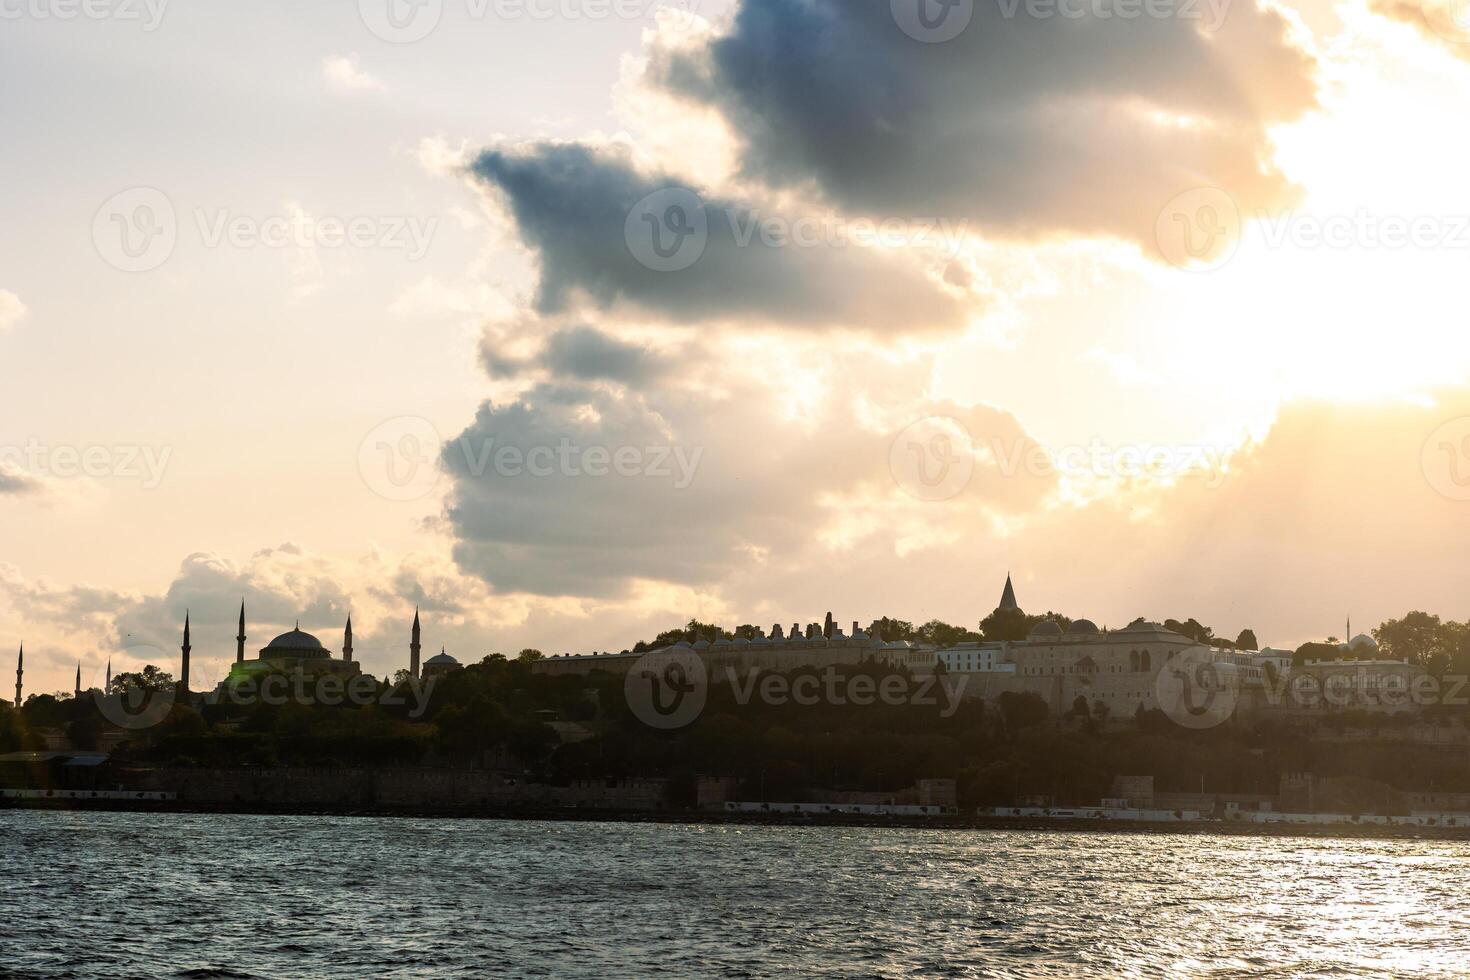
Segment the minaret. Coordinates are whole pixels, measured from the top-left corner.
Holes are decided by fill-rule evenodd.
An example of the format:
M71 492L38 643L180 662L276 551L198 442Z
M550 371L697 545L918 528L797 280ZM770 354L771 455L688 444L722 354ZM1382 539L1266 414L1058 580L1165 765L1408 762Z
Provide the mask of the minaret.
M352 628L351 617L349 612L344 632L344 643L343 652L345 662L353 662Z
M190 639L190 624L189 613L186 609L186 620L183 633L182 654L182 663L180 679L177 686L178 690L186 693L189 689L190 657L191 648Z
M23 653L23 644L21 644L18 656L16 675L15 700L15 706L17 710L22 706Z
M78 663L75 676L74 691L74 697L79 700L82 694L81 681L81 666L79 661Z
M412 628L411 645L410 675L415 678L419 677L420 671L421 629L418 610L416 606L415 617Z
M110 692L112 676L112 670L111 659L110 656L107 662L105 686L104 689L104 695Z
M237 638L237 663L243 663L245 658L245 645L247 638L245 628L245 607L243 598L240 610Z

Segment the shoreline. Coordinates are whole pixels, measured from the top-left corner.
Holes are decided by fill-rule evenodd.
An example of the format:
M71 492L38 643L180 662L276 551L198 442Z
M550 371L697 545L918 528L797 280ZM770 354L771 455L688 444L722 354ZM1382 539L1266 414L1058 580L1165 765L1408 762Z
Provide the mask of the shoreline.
M309 806L196 804L171 802L25 800L0 802L0 811L92 812L127 812L173 814L276 816L327 816L377 818L499 820L581 823L595 822L682 825L719 825L803 828L827 827L924 830L1094 833L1328 839L1470 841L1470 828L1448 828L1339 824L1326 825L1258 824L1220 820L1189 822L1113 821L1034 817L966 817L920 818L842 814L756 814L687 810L667 811L517 808Z

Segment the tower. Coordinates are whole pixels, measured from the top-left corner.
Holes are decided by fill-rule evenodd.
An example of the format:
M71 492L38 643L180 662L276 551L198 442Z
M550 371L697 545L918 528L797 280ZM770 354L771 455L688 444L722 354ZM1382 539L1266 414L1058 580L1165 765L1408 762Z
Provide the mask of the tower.
M112 670L111 659L110 656L107 662L105 684L104 691L104 695L110 692L112 676Z
M180 678L177 686L179 691L186 693L189 689L190 657L191 648L190 639L190 622L189 613L186 609L186 621L184 627L182 647L182 662Z
M832 612L828 611L826 614L823 629L823 636L828 639L832 639L835 623Z
M81 666L79 661L76 670L74 686L74 698L80 700L82 694L81 679Z
M23 655L23 645L21 643L18 656L16 675L15 698L15 706L18 711L22 704Z
M418 678L420 673L421 628L418 610L416 606L415 617L412 627L411 642L410 677Z
M239 617L237 639L237 663L242 663L245 658L245 644L247 638L245 628L245 609L244 600L242 600Z
M349 612L346 623L344 633L344 644L343 648L344 660L351 663L353 659L352 628L351 616Z
M997 609L1001 611L1019 610L1010 574L1008 573L1002 596Z

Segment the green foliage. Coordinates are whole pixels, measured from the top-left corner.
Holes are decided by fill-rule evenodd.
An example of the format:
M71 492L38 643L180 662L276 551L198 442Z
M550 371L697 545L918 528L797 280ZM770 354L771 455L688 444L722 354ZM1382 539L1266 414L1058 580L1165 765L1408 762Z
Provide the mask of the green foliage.
M1235 642L1235 647L1240 650L1249 651L1257 651L1260 649L1258 641L1253 631L1247 628L1240 632Z

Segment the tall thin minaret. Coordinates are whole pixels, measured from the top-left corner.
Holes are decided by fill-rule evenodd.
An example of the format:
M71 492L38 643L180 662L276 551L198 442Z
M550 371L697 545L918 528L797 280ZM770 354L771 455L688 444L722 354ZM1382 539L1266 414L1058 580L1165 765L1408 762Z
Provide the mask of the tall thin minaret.
M104 691L104 695L110 692L112 676L112 667L110 655L107 663L105 684Z
M182 692L188 692L189 688L190 658L191 647L190 638L190 622L189 613L186 609L186 620L183 634L181 675L177 688Z
M74 686L74 697L79 700L82 694L81 679L81 666L79 661L76 670Z
M19 650L16 674L15 699L15 706L18 710L22 705L23 654L23 642Z
M353 662L353 656L352 629L351 616L349 612L346 623L344 633L344 643L343 652L345 662Z
M237 640L237 663L243 663L245 658L245 643L247 638L245 628L245 609L244 600L242 600L239 617Z
M411 644L410 675L415 678L419 677L420 671L421 629L418 610L416 606L415 617L412 627Z

